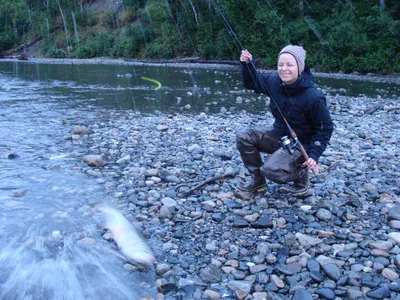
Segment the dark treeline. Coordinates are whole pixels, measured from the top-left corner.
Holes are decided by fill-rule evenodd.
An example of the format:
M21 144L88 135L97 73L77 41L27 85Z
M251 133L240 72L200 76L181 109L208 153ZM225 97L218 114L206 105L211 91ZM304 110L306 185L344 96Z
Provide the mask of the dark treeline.
M241 45L250 50L255 58L266 67L275 66L277 52L284 46L290 43L304 46L308 53L307 64L319 71L333 71L392 74L400 74L400 0L392 0L202 0L120 0L120 6L112 7L117 1L96 0L0 0L0 53L20 48L40 41L41 55L45 57L78 58L105 57L147 59L169 59L187 57L198 57L206 59L238 60ZM221 13L232 27L232 31L228 30Z

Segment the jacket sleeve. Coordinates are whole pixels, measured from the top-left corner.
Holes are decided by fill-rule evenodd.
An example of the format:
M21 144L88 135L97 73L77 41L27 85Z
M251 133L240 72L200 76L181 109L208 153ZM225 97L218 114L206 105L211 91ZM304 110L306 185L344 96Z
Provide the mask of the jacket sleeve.
M268 91L268 86L270 75L270 74L259 74L255 68L253 63L246 63L242 62L241 65L241 70L242 78L244 85L245 88L248 89L253 90L257 93L263 93L269 96L270 96L269 89Z
M308 151L309 157L313 158L318 163L319 158L325 150L328 144L332 134L334 125L332 120L326 103L326 98L319 91L311 106L310 111L313 127L313 135L309 147Z

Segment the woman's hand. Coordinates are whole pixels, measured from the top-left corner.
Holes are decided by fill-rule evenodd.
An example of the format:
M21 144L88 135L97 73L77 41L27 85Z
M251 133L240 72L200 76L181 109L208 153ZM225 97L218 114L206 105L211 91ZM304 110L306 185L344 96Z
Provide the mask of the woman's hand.
M318 165L314 159L310 158L308 158L308 160L303 163L303 166L307 167L308 169L313 171L315 173L313 174L318 174L319 169Z
M252 60L252 56L248 50L242 50L241 52L240 61L243 62L248 62Z

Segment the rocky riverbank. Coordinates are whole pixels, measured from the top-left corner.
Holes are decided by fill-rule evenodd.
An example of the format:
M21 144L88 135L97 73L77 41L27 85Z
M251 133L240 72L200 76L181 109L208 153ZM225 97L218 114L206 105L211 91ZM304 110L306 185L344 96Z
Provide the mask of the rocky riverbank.
M104 160L104 167L90 167L82 162L82 170L89 176L95 177L128 218L142 222L144 232L156 254L157 262L155 269L157 275L158 299L400 299L400 164L399 159L400 99L377 99L331 96L327 98L335 125L335 130L329 147L320 160L320 177L311 179L310 192L300 200L278 193L279 185L270 182L266 193L256 195L250 202L235 198L233 191L236 184L249 179L235 146L235 132L239 129L253 124L271 126L271 118L244 113L198 114L146 115L134 112L110 111L107 122L81 121L87 128L75 127L75 135L66 137L66 142L84 147L86 154L100 155ZM212 177L226 174L230 175L195 188L199 184Z

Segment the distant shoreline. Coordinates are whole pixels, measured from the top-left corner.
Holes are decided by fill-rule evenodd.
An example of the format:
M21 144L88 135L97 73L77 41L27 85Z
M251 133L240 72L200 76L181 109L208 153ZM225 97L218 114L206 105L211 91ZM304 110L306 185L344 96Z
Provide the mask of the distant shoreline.
M59 59L55 58L30 58L27 60L20 60L16 58L1 58L0 62L13 62L15 61L23 63L59 64L96 64L111 65L156 66L187 68L189 67L194 68L230 69L235 69L239 68L239 62L231 61L208 61L195 59L169 60L142 61L136 60L103 58L81 59L73 59L63 58ZM313 74L317 77L356 80L363 81L380 82L398 84L400 85L400 76L390 75L367 74L365 75L359 74L329 73L317 72L313 71ZM272 72L275 70L271 70L259 68L260 71L265 72Z

